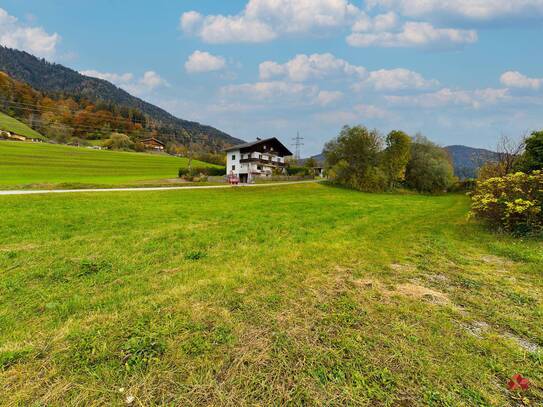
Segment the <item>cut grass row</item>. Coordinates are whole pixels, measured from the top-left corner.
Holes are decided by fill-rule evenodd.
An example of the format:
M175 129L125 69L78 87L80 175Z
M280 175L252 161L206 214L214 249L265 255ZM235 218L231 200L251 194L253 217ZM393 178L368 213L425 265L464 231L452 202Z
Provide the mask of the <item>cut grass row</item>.
M459 194L435 197L413 195L367 194L319 185L306 185L202 191L144 192L135 197L128 193L0 197L3 216L0 231L0 362L0 388L5 389L1 403L9 405L116 405L133 395L136 404L147 405L434 405L439 406L516 405L520 396L505 389L508 378L518 372L531 379L532 388L522 395L533 405L543 402L543 354L524 345L543 346L543 248L540 240L519 241L489 233L466 219L468 200Z
M89 186L100 187L125 185L130 186L146 181L157 180L156 184L160 184L159 180L176 178L179 168L188 166L188 159L165 155L94 150L93 149L50 144L0 141L0 188L41 187L53 188L60 187L68 188ZM194 166L204 167L213 165L193 160Z

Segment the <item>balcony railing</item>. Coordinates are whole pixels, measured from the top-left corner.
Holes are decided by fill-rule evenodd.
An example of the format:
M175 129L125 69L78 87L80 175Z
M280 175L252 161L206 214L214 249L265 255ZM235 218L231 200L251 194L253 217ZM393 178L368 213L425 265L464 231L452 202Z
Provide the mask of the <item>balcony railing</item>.
M255 157L251 157L249 158L244 158L240 159L240 163L258 163L275 166L279 166L281 167L285 166L285 163L283 162L268 160Z

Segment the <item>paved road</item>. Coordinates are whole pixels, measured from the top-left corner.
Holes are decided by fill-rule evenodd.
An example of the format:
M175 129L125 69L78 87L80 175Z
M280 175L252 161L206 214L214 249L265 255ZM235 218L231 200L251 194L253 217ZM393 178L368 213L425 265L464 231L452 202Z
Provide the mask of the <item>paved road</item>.
M0 191L0 196L5 195L30 195L39 194L62 193L84 193L107 192L137 192L160 191L183 190L206 189L235 188L235 187L228 185L216 185L214 186L196 186L174 187L153 187L131 188L114 188L92 189L69 189L61 190L63 189L45 190L10 190ZM272 183L253 184L238 186L242 188L249 187L262 187L277 186L297 184L322 182L319 180L311 180L307 181L285 182Z

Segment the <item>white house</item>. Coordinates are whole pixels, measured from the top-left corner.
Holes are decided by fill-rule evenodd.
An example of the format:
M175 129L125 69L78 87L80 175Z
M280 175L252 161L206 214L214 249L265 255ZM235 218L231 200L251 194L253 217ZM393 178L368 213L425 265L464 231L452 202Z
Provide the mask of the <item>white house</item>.
M257 177L269 177L275 172L285 173L285 157L293 155L276 137L264 140L257 139L257 141L243 144L231 147L225 150L227 155L227 165L226 169L227 175L236 175L242 183L246 183Z

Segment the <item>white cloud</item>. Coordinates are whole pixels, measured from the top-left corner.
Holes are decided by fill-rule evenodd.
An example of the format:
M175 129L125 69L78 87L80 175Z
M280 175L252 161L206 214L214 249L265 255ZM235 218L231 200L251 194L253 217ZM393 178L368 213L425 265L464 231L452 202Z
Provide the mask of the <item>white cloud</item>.
M351 65L346 60L340 59L329 53L323 54L314 54L310 55L300 54L284 64L279 64L272 61L267 61L260 64L259 69L261 79L266 80L279 76L289 78L290 80L299 82L311 79L320 79L331 76L352 75L363 77L366 75L366 69L363 67Z
M371 32L369 31L377 32L388 31L393 29L399 25L399 19L396 13L390 12L385 14L381 14L374 17L373 18L364 13L362 13L357 21L353 24L352 28L353 32Z
M169 86L168 82L161 77L154 71L146 71L141 78L137 78L131 73L118 74L116 73L101 72L94 70L85 70L79 72L82 74L91 77L102 79L110 82L132 94L141 95L148 93L162 86Z
M340 91L331 91L321 90L317 95L316 102L322 106L327 106L336 102L343 98L344 94Z
M347 37L347 43L352 46L357 47L368 47L372 46L387 47L417 47L448 48L455 47L476 42L478 38L477 32L473 30L469 30L446 28L435 28L432 24L424 22L408 22L403 25L399 31L354 32ZM356 25L352 28L362 29Z
M450 21L454 19L459 19L471 21L487 21L509 19L528 19L539 18L543 16L543 0L367 0L366 3L370 9L375 8L394 10L407 17L420 18L431 18Z
M350 110L328 111L319 113L315 115L318 120L325 123L339 125L352 124L359 123L363 120L373 120L386 119L391 117L391 113L375 105L361 104L357 104Z
M220 89L220 93L226 96L243 96L258 100L270 102L282 98L306 99L308 98L315 99L319 91L317 86L309 86L298 83L293 83L282 81L268 81L266 82L261 82L232 85L225 86Z
M126 84L132 82L135 76L131 73L120 74L114 73L101 72L94 70L85 70L79 72L86 76L102 79L108 81L117 85Z
M185 68L188 73L196 73L216 71L224 69L226 65L226 62L224 58L219 56L215 56L207 52L196 50L189 57L185 64Z
M392 91L412 89L428 89L433 88L439 85L438 81L434 79L426 79L420 74L416 72L401 68L388 70L383 69L370 72L368 79L359 84L355 85L355 89L360 90L361 87L370 86L379 91Z
M195 11L190 11L182 14L180 18L180 28L184 31L188 33L195 33L201 23L204 17L199 13Z
M24 25L15 17L8 14L4 9L0 8L0 45L12 48L23 50L40 57L51 58L55 56L56 52L56 48L61 39L60 35L56 33L52 34L48 34L42 27L31 27Z
M517 71L507 71L500 76L500 82L505 86L512 88L528 89L537 90L543 87L543 78L532 78L528 77Z
M362 11L346 0L249 0L242 12L235 16L213 15L203 16L195 11L190 11L183 14L180 19L180 27L185 33L199 36L204 42L213 43L246 42L266 42L285 34L305 34L313 32L321 34L323 30L340 27L353 23Z
M339 78L357 81L353 87L357 91L368 88L372 88L378 91L417 89L430 89L439 85L439 81L425 79L421 74L402 68L387 70L380 70L368 72L365 67L354 65L329 53L308 55L300 54L283 64L272 61L266 61L259 65L260 80L269 80L275 78L285 78L291 81L300 82L332 78Z
M439 108L450 106L459 106L470 107L476 109L489 105L493 105L511 98L507 89L496 89L492 88L471 90L456 90L445 88L438 91L416 95L402 96L385 96L385 98L390 104L408 107Z

